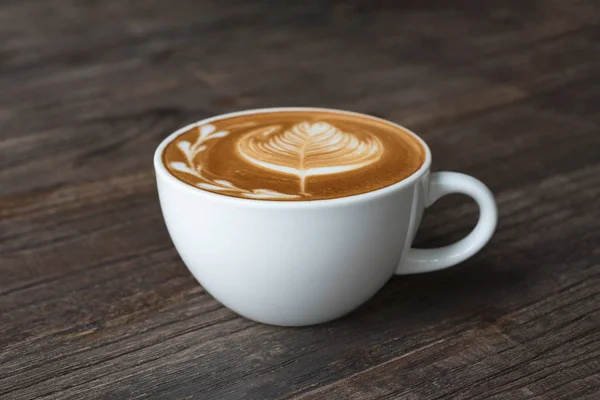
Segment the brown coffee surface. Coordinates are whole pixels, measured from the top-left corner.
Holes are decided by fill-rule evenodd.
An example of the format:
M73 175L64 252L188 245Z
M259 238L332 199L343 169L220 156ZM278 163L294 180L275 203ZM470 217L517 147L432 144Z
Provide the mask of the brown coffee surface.
M324 111L268 111L222 118L195 127L181 134L168 144L162 154L163 162L170 173L180 180L197 188L228 196L261 200L302 201L338 198L369 192L389 186L410 176L421 167L425 159L425 149L414 137L399 127L387 122L366 116Z

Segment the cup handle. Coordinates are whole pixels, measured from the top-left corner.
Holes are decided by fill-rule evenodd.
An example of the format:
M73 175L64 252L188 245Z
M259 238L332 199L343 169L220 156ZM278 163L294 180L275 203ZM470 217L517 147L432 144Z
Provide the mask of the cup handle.
M411 248L398 268L395 274L411 274L435 271L453 266L469 258L478 252L490 239L497 225L497 207L492 193L482 182L468 175L451 172L439 172L431 175L429 192L424 206L428 207L444 195L455 193L460 193L470 196L477 202L480 211L478 223L472 231L464 238L448 246L432 249L419 249Z

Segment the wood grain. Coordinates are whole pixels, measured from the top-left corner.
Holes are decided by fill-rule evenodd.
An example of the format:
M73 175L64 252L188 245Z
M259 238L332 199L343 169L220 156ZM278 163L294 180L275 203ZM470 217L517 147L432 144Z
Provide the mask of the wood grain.
M13 399L197 399L596 399L600 397L600 113L600 8L595 1L349 1L341 2L149 1L5 0L0 5L0 398ZM393 278L371 302L342 320L316 327L285 329L256 324L235 315L206 294L185 269L172 246L160 215L150 157L160 140L177 127L214 114L247 108L290 105L326 106L365 112L400 122L421 134L433 148L434 169L467 172L487 182L497 196L501 218L497 233L485 250L459 267L433 274ZM451 197L433 206L424 219L417 243L429 247L452 242L469 231L477 216L476 205Z

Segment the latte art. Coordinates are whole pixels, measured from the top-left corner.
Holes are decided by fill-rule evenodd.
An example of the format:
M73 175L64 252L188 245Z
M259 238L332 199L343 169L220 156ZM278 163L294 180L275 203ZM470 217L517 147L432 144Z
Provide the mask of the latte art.
M357 114L338 113L333 111L299 111L262 112L227 117L196 126L181 134L168 144L162 154L164 164L171 174L180 180L200 189L224 195L251 199L287 201L330 199L368 192L399 182L419 169L425 158L425 152L419 141L397 126L381 120Z
M378 160L383 152L383 147L376 137L368 137L362 140L351 134L343 132L334 126L324 122L302 122L295 125L290 129L282 131L279 126L271 126L255 130L245 135L238 141L237 148L241 156L251 163L260 167L287 174L296 175L300 181L300 192L305 193L305 185L307 176L334 174L352 170L366 166Z

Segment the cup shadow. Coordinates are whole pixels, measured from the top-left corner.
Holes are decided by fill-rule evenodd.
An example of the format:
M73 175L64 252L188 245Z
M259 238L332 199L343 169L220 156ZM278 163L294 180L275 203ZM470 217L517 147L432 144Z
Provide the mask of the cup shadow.
M530 269L511 267L511 263L507 260L500 265L476 256L465 264L442 271L416 275L395 276L367 303L337 322L343 324L368 324L395 323L399 321L406 328L434 325L449 320L455 321L476 318L483 322L492 323L509 311L509 299L529 285L533 273Z

